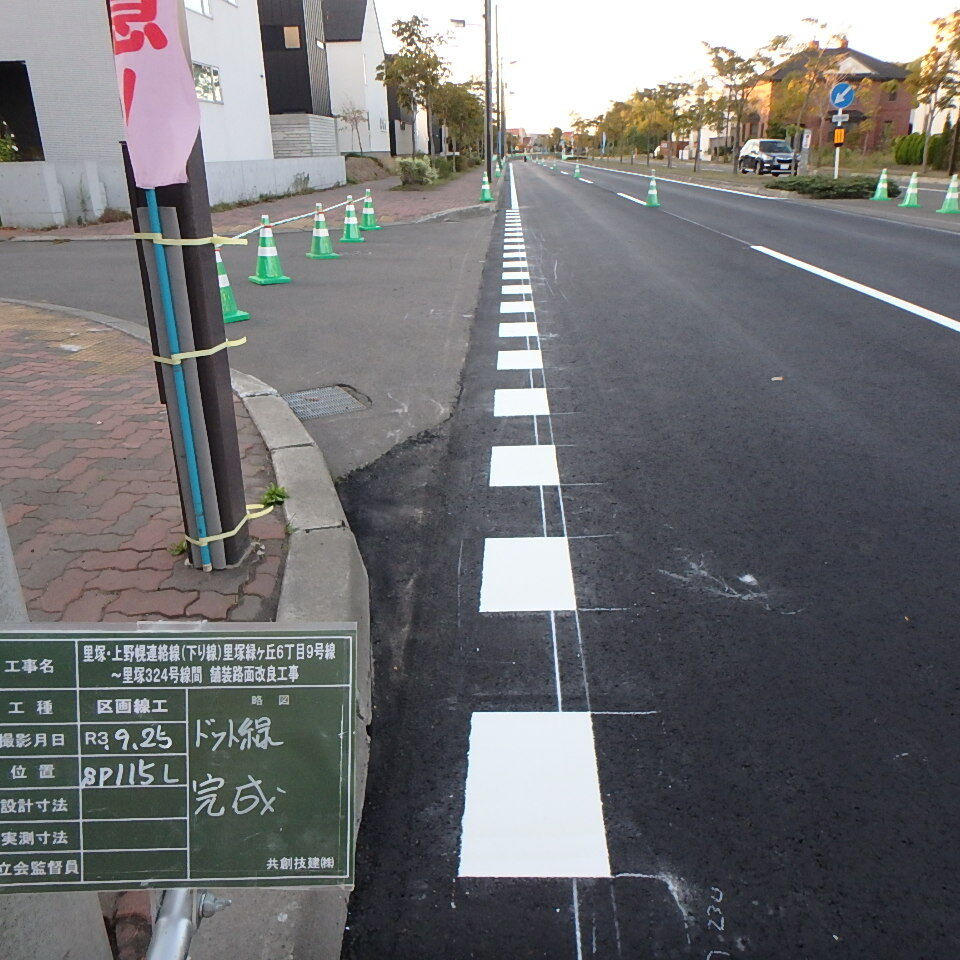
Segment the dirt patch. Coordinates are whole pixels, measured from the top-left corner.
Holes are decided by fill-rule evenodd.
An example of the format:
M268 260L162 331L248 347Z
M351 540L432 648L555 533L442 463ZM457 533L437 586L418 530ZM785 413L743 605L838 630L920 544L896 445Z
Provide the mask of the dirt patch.
M358 183L373 180L383 179L395 175L376 160L368 157L351 157L346 157L346 173L349 180Z

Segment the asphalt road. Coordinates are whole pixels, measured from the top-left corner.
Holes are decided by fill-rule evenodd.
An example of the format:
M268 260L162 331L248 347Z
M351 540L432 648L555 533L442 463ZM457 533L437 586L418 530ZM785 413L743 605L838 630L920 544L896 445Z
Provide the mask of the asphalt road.
M340 488L371 574L377 666L372 768L344 958L351 960L462 958L896 958L954 960L958 939L952 890L960 860L956 818L960 741L955 621L960 599L956 562L960 508L955 462L960 374L956 282L960 237L783 202L662 183L660 210L618 196L645 197L646 180L591 171L589 183L518 163L516 183L530 293L502 292L507 214L501 213L490 247L457 412L439 431L397 449ZM537 324L510 331L501 322Z
M277 247L291 284L258 287L246 281L256 262L256 236L248 247L224 247L223 256L238 303L252 318L225 328L230 338L247 337L247 344L231 350L230 366L261 378L283 394L331 385L344 385L364 399L366 409L305 422L336 477L373 461L395 445L445 420L456 399L489 227L489 217L414 224L391 224L358 244L334 244L342 257L334 261L311 261L304 256L310 242L309 228L276 230ZM53 243L0 242L0 296L65 306L146 324L134 243L119 241Z

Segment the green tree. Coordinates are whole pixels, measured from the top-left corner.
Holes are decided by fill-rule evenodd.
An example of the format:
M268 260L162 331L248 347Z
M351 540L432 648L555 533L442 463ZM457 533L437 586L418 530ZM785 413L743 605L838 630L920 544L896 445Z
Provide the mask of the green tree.
M718 127L725 119L726 103L724 98L711 95L710 83L702 77L693 88L689 99L679 121L684 129L696 134L693 155L695 172L699 169L702 140L702 132L705 127Z
M907 82L918 100L926 105L926 118L923 131L924 143L921 172L926 171L929 163L932 127L936 114L950 106L960 93L960 9L949 16L934 21L936 32L934 43L929 50L910 67Z
M412 131L412 152L416 154L416 111L421 106L427 111L428 129L433 97L440 85L449 74L447 64L437 51L445 39L440 35L427 34L428 21L418 16L413 16L408 20L396 20L391 29L402 45L399 53L380 64L377 71L377 78L395 90L398 103L403 109L411 111L414 116ZM428 140L428 154L431 149Z
M485 113L483 99L476 91L479 84L473 81L466 83L442 82L433 95L433 111L435 116L449 128L455 151L467 146L476 147L482 139Z
M363 123L369 123L369 116L367 111L357 107L353 103L349 103L346 109L342 113L335 115L337 119L349 125L352 129L357 141L358 149L359 153L363 154L362 143L362 139L360 133L360 125Z
M625 148L627 147L627 136L630 125L631 113L629 105L621 100L613 103L603 118L600 127L601 131L606 133L608 146L612 149L616 149L622 161Z
M789 43L787 35L777 35L767 44L751 53L741 54L729 47L720 45L714 46L704 42L717 82L723 86L734 124L733 164L736 169L738 163L744 122L756 88L765 75L773 68L776 60Z

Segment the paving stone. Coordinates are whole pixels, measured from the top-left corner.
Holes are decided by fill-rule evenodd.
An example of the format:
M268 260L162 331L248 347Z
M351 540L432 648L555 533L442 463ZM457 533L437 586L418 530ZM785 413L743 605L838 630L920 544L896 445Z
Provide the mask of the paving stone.
M112 613L121 613L131 616L157 614L167 617L179 617L183 615L187 607L198 598L198 592L185 592L170 590L158 590L147 593L136 589L125 589L106 611Z
M183 538L181 511L166 411L158 401L153 371L148 362L119 375L115 367L75 355L64 356L57 346L75 329L81 333L91 322L0 303L0 319L16 310L17 323L0 323L0 500L5 506L25 598L34 619L85 622L101 619L115 621L189 616L195 619L223 619L242 604L240 620L271 619L276 606L254 596L243 598L243 585L252 581L268 597L274 594L285 551L282 512L251 525L251 533L262 545L259 553L237 569L208 574L191 569L166 549ZM249 497L275 479L268 453L250 417L235 398L245 483ZM128 356L146 359L148 346L105 326L97 336L107 358Z

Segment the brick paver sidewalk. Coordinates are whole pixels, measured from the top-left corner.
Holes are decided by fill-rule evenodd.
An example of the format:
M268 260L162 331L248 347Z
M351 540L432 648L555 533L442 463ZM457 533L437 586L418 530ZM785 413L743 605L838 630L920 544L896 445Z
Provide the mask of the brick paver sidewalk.
M311 211L317 202L329 205L340 203L351 193L355 199L362 198L367 187L371 188L378 220L383 223L412 220L446 210L478 204L483 168L477 167L451 180L425 190L393 190L399 183L399 178L393 177L329 189L216 213L213 217L214 232L228 237L256 225L264 213L274 221ZM130 233L132 228L130 220L117 223L97 224L84 227L59 228L52 232L59 236L100 236ZM0 238L24 235L42 235L43 231L15 230L0 230ZM327 214L328 225L338 227L342 225L343 207ZM311 220L291 225L290 229L308 230L312 228Z
M250 523L258 551L237 569L207 573L190 568L169 550L184 537L166 414L159 401L149 346L109 327L78 318L0 303L0 496L31 620L83 622L148 619L269 620L274 616L285 538L282 514L276 513ZM247 501L258 500L273 476L268 453L241 404L236 402Z

